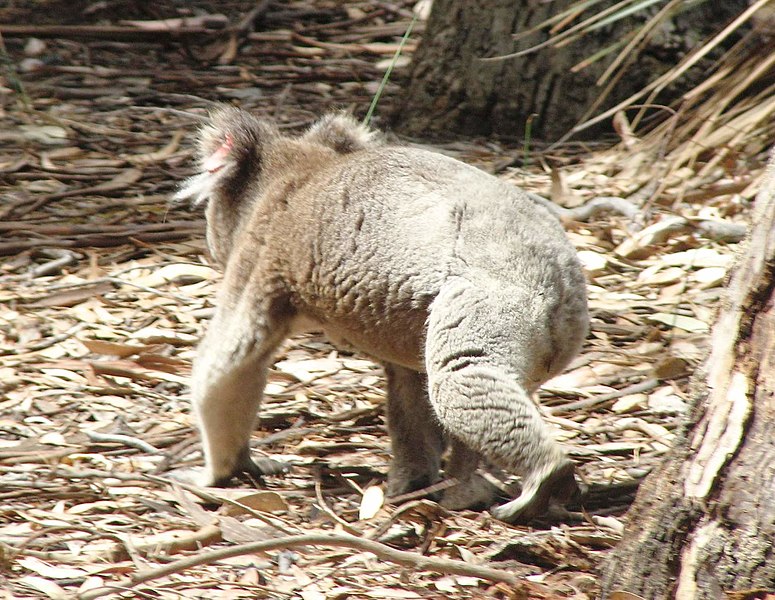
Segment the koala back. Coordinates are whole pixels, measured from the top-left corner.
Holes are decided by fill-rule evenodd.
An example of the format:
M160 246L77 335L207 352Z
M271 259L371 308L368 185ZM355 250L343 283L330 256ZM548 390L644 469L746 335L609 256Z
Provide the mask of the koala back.
M327 115L299 137L286 136L270 124L233 108L217 112L200 135L200 173L178 194L207 202L208 245L227 271L224 293L234 295L243 294L248 280L263 282L267 293L285 295L289 309L322 327L336 340L353 345L378 358L415 368L422 365L423 339L429 308L447 281L460 277L504 299L525 299L523 309L513 311L520 332L547 331L562 304L586 315L584 278L575 253L556 217L524 192L480 170L443 155L418 149L386 144L382 138L343 114Z

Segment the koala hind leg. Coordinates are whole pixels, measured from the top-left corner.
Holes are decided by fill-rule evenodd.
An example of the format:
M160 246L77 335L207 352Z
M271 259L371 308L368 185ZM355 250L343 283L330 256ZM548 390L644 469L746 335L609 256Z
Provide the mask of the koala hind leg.
M205 459L205 469L199 483L207 486L227 484L232 477L244 472L256 477L283 472L285 466L270 459L263 459L256 463L250 458L249 443L266 381L267 368L273 351L289 331L289 319L270 319L270 312L257 305L247 294L236 305L219 307L198 350L198 354L194 364L192 382L192 398L200 429Z
M494 463L522 477L522 493L518 498L496 509L493 514L499 519L510 522L526 520L545 512L551 500L567 501L576 489L573 464L553 438L522 380L536 373L541 332L528 320L519 320L521 315L532 308L529 299L514 300L515 289L497 296L462 279L451 282L439 294L431 307L426 344L426 363L431 403L444 429L473 451L480 453Z
M392 448L393 457L388 477L388 495L394 497L431 485L438 480L444 443L443 434L428 399L426 378L423 374L398 365L387 363L385 367L387 382L387 422Z

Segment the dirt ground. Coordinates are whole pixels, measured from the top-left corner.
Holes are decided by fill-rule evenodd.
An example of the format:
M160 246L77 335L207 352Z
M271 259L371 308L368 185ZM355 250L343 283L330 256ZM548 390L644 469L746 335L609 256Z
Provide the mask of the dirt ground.
M523 150L484 140L465 140L436 148L572 208L596 196L634 197L658 178L660 189L637 202L637 217L601 213L565 223L588 271L592 329L583 352L567 372L546 384L539 395L547 419L567 445L590 492L584 505L527 526L509 526L479 511L448 511L422 496L400 504L384 502L380 492L389 460L380 369L366 358L336 350L318 335L296 337L284 346L271 373L254 443L254 453L293 462L290 474L228 489L201 489L166 478L170 471L201 466L202 459L189 404L188 377L195 348L210 315L220 274L207 263L202 213L169 203L171 194L192 169L192 134L213 101L230 102L276 119L284 129L299 131L326 110L343 108L363 117L411 17L414 2L162 2L15 2L0 11L4 46L0 101L0 574L6 598L140 597L145 598L595 598L598 566L621 535L623 519L638 482L668 450L689 405L691 376L702 362L709 330L740 236L715 234L700 225L709 221L746 225L762 166L753 156L702 174L700 164L669 174L637 143L605 150L570 144L523 164ZM399 102L407 71L402 59L378 106L375 123L383 127ZM402 55L409 58L424 27L419 22ZM183 24L157 21L182 15L194 19ZM553 179L544 164L560 165Z

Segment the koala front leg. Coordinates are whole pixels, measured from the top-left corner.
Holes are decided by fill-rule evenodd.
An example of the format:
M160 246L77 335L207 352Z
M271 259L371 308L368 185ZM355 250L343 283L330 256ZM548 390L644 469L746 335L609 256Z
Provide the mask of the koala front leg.
M271 319L268 307L260 306L252 295L245 294L239 303L219 307L199 348L192 375L192 399L201 432L205 462L205 469L200 481L203 486L223 486L234 476L246 472L256 477L280 472L284 469L280 463L266 459L257 464L250 458L249 442L264 389L268 364L276 347L289 332L288 319Z
M388 495L393 497L429 486L438 479L444 443L443 434L428 399L426 379L425 375L401 366L388 363L385 367L387 382L387 422L393 453L393 458L388 477Z

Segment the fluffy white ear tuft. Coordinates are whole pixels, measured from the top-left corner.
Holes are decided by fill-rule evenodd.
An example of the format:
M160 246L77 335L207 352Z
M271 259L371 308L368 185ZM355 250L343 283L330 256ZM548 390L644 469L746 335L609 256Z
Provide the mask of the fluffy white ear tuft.
M338 153L345 154L359 151L369 147L377 146L382 144L381 135L356 121L351 115L344 113L332 113L325 116L312 125L302 139L323 145L333 149Z
M216 182L215 178L211 173L203 172L189 178L184 182L182 186L172 197L172 202L177 203L189 200L196 209L208 200L213 193Z
M229 106L222 106L211 113L209 122L199 131L198 141L199 151L199 173L184 182L182 188L173 197L173 201L191 200L195 207L221 194L233 201L240 200L241 192L260 176L263 148L269 139L279 135L275 127L243 110Z

